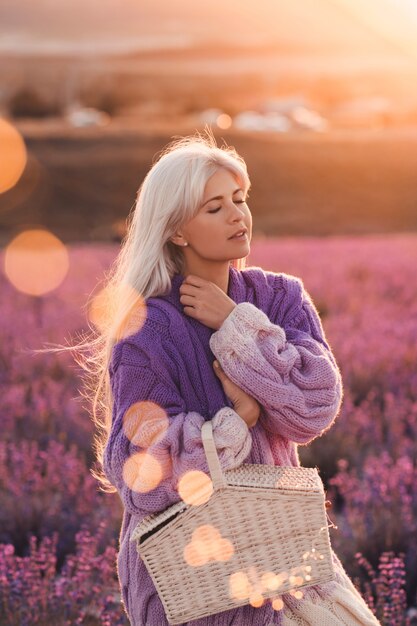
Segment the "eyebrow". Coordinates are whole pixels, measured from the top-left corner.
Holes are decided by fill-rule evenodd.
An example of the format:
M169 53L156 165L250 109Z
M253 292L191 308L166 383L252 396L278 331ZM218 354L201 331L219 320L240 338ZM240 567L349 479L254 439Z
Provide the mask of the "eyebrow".
M211 198L205 202L204 202L202 206L203 206L212 200L218 199L222 199L224 197L220 195L221 196L216 196ZM243 191L243 189L239 188L234 191L233 191L232 195L233 195L239 191Z

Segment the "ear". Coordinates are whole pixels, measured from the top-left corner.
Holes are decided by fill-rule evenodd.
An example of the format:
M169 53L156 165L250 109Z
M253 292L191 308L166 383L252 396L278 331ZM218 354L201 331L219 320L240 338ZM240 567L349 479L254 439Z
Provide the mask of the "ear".
M174 235L170 238L170 240L171 242L182 247L184 244L185 243L185 239L183 235L179 233L178 233Z

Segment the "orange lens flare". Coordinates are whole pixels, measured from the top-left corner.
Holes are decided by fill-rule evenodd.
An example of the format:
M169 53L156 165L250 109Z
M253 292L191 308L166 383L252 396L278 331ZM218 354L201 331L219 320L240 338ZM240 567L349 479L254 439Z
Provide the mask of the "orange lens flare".
M193 470L185 473L178 482L178 491L180 496L185 503L197 506L208 501L213 492L213 485L211 480L208 475L201 471L197 470Z
M41 229L35 229L22 232L11 241L6 248L4 259L4 271L9 281L17 290L30 295L39 296L50 292L57 288L63 281L69 269L69 258L67 248L58 238L48 231Z
M5 120L0 118L0 193L3 193L14 187L20 178L25 168L27 160L27 153L25 144L23 139L15 127Z

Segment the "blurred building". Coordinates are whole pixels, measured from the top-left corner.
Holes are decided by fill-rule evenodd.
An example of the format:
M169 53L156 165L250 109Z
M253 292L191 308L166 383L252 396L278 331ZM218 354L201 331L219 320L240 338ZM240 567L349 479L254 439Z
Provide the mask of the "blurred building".
M111 118L107 113L91 107L83 107L78 105L74 105L67 108L64 118L74 127L84 127L97 126L101 127L106 126L110 123Z
M333 125L337 127L350 128L363 128L382 127L390 125L394 122L396 115L393 104L390 99L380 96L355 98L342 103L333 109L330 116Z
M284 133L296 130L304 130L318 132L324 132L328 130L328 121L314 109L304 97L300 96L286 98L265 100L260 103L256 110L244 111L236 115L233 120L233 125L237 128L258 131L272 131Z

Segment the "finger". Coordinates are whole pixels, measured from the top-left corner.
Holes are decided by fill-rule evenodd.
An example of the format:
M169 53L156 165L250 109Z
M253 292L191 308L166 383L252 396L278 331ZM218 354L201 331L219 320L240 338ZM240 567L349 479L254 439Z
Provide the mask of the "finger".
M187 315L196 319L198 319L197 315L193 306L183 306L183 312Z
M201 286L208 282L207 280L202 278L198 276L189 274L185 279L184 282L186 282L189 284L197 286Z
M219 365L218 361L214 361L213 364L214 370L218 377L222 379L226 378L226 375L220 364Z
M221 367L218 362L218 361L215 360L213 363L213 367L215 371L216 374L221 374L222 370L221 371Z
M199 292L199 287L186 283L182 283L179 290L181 295L194 296L196 296Z
M195 304L197 302L196 301L195 297L190 295L182 294L180 297L180 301L182 305L186 305L191 306Z

